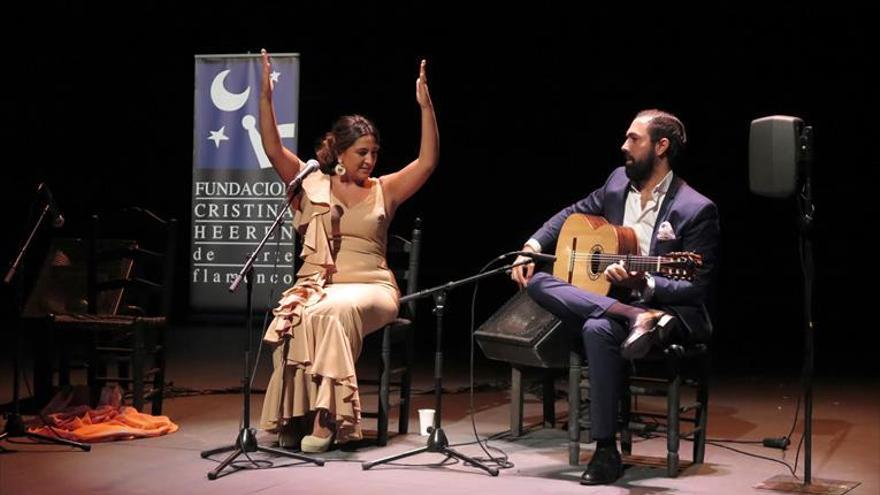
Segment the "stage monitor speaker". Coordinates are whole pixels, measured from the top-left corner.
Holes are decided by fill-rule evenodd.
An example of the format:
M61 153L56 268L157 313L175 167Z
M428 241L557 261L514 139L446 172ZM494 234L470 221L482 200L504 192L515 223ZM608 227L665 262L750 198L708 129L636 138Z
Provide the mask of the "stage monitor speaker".
M541 307L530 298L525 290L521 290L508 301L477 329L475 336L485 355L489 358L521 365L544 368L567 368L569 364L569 352L571 348L571 340L559 319Z
M804 123L801 119L796 117L776 115L756 119L751 122L749 138L749 176L750 190L755 194L768 197L783 198L791 195L796 187L800 157L800 138Z

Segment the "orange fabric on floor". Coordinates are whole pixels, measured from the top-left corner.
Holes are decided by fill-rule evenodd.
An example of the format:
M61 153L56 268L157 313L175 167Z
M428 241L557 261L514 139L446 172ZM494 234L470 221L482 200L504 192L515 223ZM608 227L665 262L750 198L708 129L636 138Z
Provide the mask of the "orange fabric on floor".
M51 436L56 435L69 440L91 443L158 436L176 432L179 427L166 416L154 416L138 412L135 408L126 406L118 407L106 405L94 409L84 406L71 407L59 412L46 415L52 427L43 426L29 428L30 432Z

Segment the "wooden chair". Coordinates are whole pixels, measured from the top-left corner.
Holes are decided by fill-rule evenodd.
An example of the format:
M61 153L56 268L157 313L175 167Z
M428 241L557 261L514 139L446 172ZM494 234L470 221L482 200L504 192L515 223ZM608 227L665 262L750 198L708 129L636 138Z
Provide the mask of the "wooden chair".
M685 438L693 441L692 464L700 464L704 462L708 412L710 362L708 345L704 343L686 343L670 345L653 350L645 357L632 362L631 369L624 377L621 401L619 430L623 455L632 455L632 433L665 435L667 439L666 472L669 477L676 477L681 467L679 452L680 441ZM570 415L569 444L569 463L576 466L579 462L581 434L589 428L589 368L572 358L571 376L580 376L577 387L570 387L569 401ZM639 405L639 398L649 396L666 398L665 412L652 411ZM683 404L682 392L684 388L694 389L694 400ZM693 428L686 431L681 430L681 422L693 424ZM704 307L704 311L711 336L711 321Z
M389 411L394 407L399 407L398 434L408 433L411 397L412 365L414 361L414 328L416 312L416 303L412 301L401 306L399 317L380 331L371 335L381 336L380 356L377 379L359 379L360 384L378 386L378 406L376 411L362 411L362 417L377 419L377 444L383 446L387 444L389 427L388 422ZM417 292L422 231L420 219L416 219L409 238L396 235L389 236L387 250L387 259L401 289L405 295ZM395 405L391 403L391 387L399 387L398 401ZM399 348L399 354L392 355L393 347ZM396 362L391 359L396 356L401 358ZM392 377L400 377L393 382Z
M85 367L93 405L97 404L102 388L109 384L117 384L131 394L133 407L142 411L147 400L152 402L151 414L161 414L165 377L165 339L173 296L173 283L176 249L177 223L175 219L164 220L148 210L135 207L112 213L103 218L93 214L92 229L88 244L86 307L85 312L68 312L49 315L50 329L63 344L59 368L59 385L70 384L70 368L79 365ZM87 348L84 358L77 361L75 342L84 340ZM116 303L106 305L108 297Z

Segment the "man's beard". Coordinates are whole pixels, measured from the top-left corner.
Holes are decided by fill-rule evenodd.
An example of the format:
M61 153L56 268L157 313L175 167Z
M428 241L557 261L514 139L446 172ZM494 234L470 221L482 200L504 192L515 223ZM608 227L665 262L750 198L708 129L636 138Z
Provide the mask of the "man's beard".
M632 164L625 164L625 172L628 178L633 182L640 183L649 177L654 167L657 158L653 153L649 153L645 159L637 160L634 157ZM627 158L632 158L631 156L627 156Z

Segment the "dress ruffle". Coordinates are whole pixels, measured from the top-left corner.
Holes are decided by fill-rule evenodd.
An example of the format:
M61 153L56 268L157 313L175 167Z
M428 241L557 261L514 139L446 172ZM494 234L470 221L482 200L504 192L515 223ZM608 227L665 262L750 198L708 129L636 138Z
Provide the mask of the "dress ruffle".
M309 199L301 201L301 207L294 215L294 225L297 231L302 232L302 250L300 256L303 261L303 265L297 275L297 281L295 285L284 292L273 312L274 317L264 336L264 341L278 344L286 334L292 336L292 329L301 321L303 309L315 304L323 298L326 274L335 272L335 264L329 242L329 238L324 217L330 213L330 178L321 173L308 175L302 184L303 194Z

